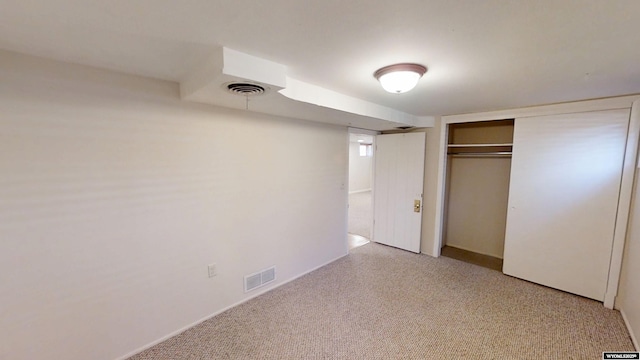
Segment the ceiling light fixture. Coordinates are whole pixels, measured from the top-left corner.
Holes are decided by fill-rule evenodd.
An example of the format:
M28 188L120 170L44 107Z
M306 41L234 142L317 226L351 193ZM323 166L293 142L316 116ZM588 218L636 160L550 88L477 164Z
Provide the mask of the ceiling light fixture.
M374 73L374 77L379 81L381 85L387 92L394 93L404 93L414 88L417 84L420 78L426 73L427 69L426 67L418 64L406 63L402 63L384 67L378 70Z

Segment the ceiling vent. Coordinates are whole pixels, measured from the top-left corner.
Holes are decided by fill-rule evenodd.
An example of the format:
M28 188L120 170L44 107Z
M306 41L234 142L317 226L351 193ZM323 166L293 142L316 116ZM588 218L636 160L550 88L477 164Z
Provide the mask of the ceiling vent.
M238 82L233 82L235 83L230 83L226 85L228 91L233 94L244 96L250 96L261 95L265 93L265 87L258 85L250 83Z

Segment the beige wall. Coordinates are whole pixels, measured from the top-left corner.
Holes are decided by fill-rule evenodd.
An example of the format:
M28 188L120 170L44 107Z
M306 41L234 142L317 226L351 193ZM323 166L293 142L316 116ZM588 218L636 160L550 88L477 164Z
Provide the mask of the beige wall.
M510 168L511 158L468 158L449 158L450 174L448 184L448 194L445 236L443 241L446 245L499 258L503 258L509 188Z
M243 276L273 265L277 267L277 285L346 254L347 132L344 128L181 102L176 84L0 52L0 251L0 359L116 359L256 294L243 294ZM207 264L217 262L218 276L207 278Z

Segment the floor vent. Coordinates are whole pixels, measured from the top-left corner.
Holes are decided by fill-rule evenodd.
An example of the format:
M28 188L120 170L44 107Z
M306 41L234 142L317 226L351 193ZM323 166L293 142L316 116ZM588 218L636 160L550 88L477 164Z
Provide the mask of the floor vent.
M268 268L256 273L249 275L244 276L244 285L245 293L255 289L265 285L271 282L275 281L276 277L275 266Z

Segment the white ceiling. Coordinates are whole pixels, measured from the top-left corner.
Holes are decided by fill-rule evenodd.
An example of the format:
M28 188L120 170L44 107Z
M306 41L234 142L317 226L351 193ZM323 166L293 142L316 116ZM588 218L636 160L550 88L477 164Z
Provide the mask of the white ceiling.
M344 0L305 1L299 0L272 0L266 1L176 0L0 0L0 48L8 50L178 82L184 80L196 65L222 46L285 65L289 75L301 81L418 116L457 114L610 96L640 93L640 1L634 0L465 0L396 0L392 1ZM397 62L417 62L430 68L414 92L398 95L385 93L371 75L377 68Z

